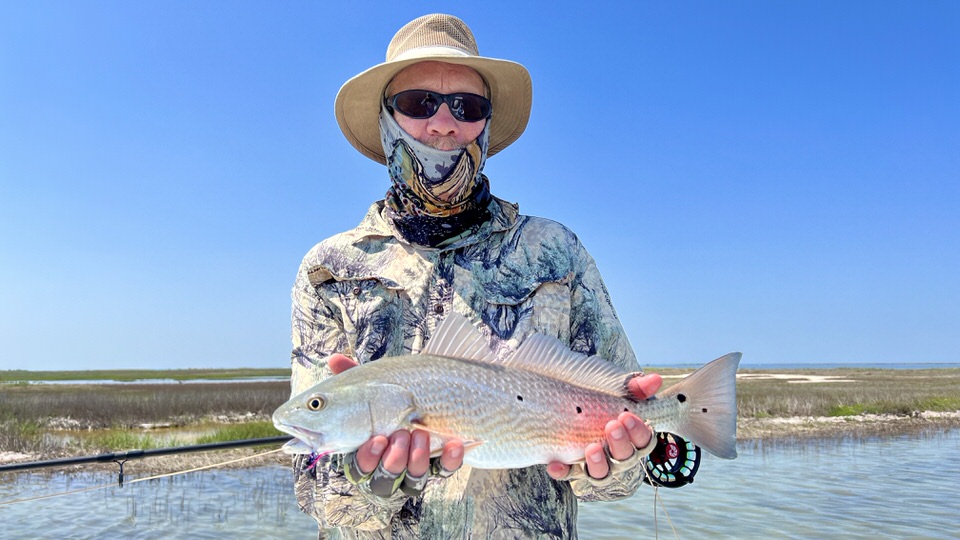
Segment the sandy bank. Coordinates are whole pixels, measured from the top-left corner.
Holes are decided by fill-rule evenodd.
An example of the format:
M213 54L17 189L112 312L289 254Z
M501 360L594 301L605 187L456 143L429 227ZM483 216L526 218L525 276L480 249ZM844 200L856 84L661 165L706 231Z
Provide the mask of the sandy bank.
M849 436L894 436L926 429L955 428L960 426L960 411L943 412L933 411L923 411L908 415L882 414L866 414L847 416L799 416L789 417L739 418L737 437L742 440L749 439L827 438Z
M819 383L842 382L855 382L855 380L839 376L790 373L738 373L735 377L739 380L783 380L789 383ZM686 377L687 374L679 375L662 375L663 379L680 379Z

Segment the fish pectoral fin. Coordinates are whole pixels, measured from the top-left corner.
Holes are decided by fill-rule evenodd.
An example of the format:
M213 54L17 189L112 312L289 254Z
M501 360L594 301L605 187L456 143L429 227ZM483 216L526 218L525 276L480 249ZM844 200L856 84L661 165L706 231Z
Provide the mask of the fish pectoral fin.
M482 441L477 441L471 440L469 441L463 441L464 447L464 454L468 453L471 450L485 443ZM435 458L440 456L442 452L442 446L434 450L430 453L431 458Z
M484 441L474 440L469 441L464 441L464 449L465 453L484 444Z
M428 432L431 436L431 458L440 456L443 446L447 441L458 438L455 434L448 431L438 429L429 425L419 418L413 418L409 423L411 429L419 429ZM471 440L463 440L464 450L465 453L483 444L482 440Z
M428 424L422 419L418 417L414 417L409 420L409 425L410 429L422 430L427 432L431 435L431 439L436 438L445 441L455 437L451 432L441 430ZM434 441L431 441L431 446L434 446Z

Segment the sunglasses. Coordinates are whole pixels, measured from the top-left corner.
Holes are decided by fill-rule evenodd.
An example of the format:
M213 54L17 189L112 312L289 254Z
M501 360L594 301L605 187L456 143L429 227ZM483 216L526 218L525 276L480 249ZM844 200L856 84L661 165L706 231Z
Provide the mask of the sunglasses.
M455 119L464 122L476 122L490 118L492 114L492 103L486 98L477 94L465 93L443 94L431 91L414 89L403 91L385 99L385 105L390 113L397 111L410 118L421 119L429 118L436 114L442 104L446 103Z

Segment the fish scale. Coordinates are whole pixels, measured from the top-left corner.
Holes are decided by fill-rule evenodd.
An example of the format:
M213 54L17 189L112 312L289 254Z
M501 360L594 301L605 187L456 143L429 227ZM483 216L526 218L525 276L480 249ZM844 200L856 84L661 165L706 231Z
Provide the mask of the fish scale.
M273 417L276 427L297 437L299 451L350 452L375 434L388 435L399 429L423 428L431 433L432 449L437 452L446 440L457 438L464 440L469 449L463 461L476 468L515 468L558 461L569 463L581 462L588 443L604 441L604 425L627 409L660 431L675 433L723 458L735 458L736 407L735 374L741 356L735 352L713 361L674 386L643 402L632 398L625 384L634 375L600 358L575 353L554 338L538 334L528 337L513 355L500 362L488 348L486 338L464 317L453 313L442 322L422 354L383 358L348 370L318 383L278 408Z

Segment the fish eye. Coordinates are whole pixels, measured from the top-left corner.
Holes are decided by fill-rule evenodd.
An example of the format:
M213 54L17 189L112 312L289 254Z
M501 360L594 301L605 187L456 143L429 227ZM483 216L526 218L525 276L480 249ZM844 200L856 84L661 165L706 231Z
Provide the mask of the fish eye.
M324 408L325 402L323 398L319 396L314 396L309 398L307 402L307 408L312 411L318 411Z

